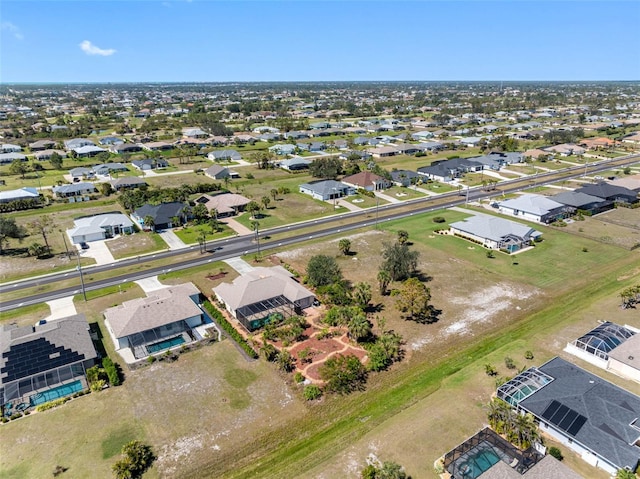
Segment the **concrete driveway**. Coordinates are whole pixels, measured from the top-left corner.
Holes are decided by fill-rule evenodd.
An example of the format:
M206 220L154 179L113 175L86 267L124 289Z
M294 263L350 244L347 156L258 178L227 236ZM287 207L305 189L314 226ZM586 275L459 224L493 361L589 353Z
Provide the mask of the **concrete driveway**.
M113 256L107 246L106 243L107 240L101 240L99 241L94 241L87 243L90 247L86 250L81 248L79 244L76 247L81 257L89 257L95 259L97 265L109 264L114 262L115 260Z
M253 271L254 267L239 257L235 257L223 261L230 266L240 274L244 274Z
M74 301L74 296L70 296L46 302L49 307L52 313L44 319L48 321L64 318L70 316L77 314L77 311L75 307Z
M188 247L172 230L164 230L158 233L168 246L170 250L182 249Z

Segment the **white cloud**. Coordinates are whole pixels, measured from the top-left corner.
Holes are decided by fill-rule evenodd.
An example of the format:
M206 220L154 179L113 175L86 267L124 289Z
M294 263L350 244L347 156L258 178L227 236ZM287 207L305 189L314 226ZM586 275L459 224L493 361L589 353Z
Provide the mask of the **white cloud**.
M117 52L115 49L103 49L98 47L87 40L85 40L79 44L82 51L83 51L88 55L93 55L108 56L112 55Z
M10 22L5 21L0 24L0 29L3 30L10 32L15 38L19 40L23 40L25 36L21 33L20 28Z

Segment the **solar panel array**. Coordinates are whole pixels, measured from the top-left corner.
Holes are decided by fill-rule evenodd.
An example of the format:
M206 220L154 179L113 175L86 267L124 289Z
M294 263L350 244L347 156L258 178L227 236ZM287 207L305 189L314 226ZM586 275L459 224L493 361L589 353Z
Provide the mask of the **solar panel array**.
M586 418L574 410L556 400L553 400L542 414L542 417L560 429L575 437L575 436L586 422Z
M39 338L32 341L12 346L9 351L2 354L5 359L5 365L0 371L3 376L3 383L9 382L53 369L65 365L70 364L84 360L85 356L69 349L65 349L64 346L56 346L43 338Z

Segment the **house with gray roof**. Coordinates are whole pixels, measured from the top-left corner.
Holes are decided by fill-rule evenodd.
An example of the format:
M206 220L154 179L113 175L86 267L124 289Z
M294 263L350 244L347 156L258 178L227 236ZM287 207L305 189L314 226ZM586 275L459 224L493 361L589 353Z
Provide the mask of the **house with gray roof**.
M456 178L462 177L464 173L481 171L484 167L484 165L471 159L459 158L452 158L454 159L442 160L433 162L431 165L418 168L417 173L427 178L435 181L448 182L452 181Z
M0 145L0 152L5 153L16 152L20 152L22 151L22 147L20 145L5 143Z
M107 213L103 214L74 219L74 227L66 231L73 244L102 240L120 234L130 234L134 233L134 224L127 216L121 213Z
M105 325L117 351L128 362L133 362L183 344L187 344L203 338L195 329L205 323L205 316L200 306L200 291L192 282L159 289L149 293L147 297L130 300L104 311Z
M8 203L13 201L34 199L38 200L40 199L40 195L36 188L28 187L24 187L19 189L13 190L4 191L0 191L0 203Z
M44 140L38 140L29 144L29 148L33 151L39 151L51 148L55 145L55 141L47 139L42 139Z
M550 223L557 220L563 219L575 213L575 208L560 203L542 195L530 194L523 194L515 198L499 202L498 203L499 212L532 221L543 223Z
M67 156L67 152L61 150L51 149L43 149L45 150L35 151L34 156L38 161L50 160L55 152L60 158L64 158Z
M100 153L106 152L108 150L92 145L88 145L79 147L71 149L77 154L78 157L92 157Z
M263 326L273 320L279 320L293 316L302 314L303 310L311 306L315 298L314 294L296 281L291 273L281 266L273 267L257 267L235 279L232 283L223 283L212 289L216 296L234 318L238 320L248 331L253 331Z
M95 175L108 176L114 173L120 172L124 172L128 171L128 167L121 163L105 163L103 164L99 164L92 167L92 171L93 171Z
M109 146L109 151L115 154L133 153L137 152L142 151L143 147L135 143L118 143Z
M417 173L413 171L407 170L394 170L390 172L392 182L399 186L406 187L417 183L421 176Z
M6 153L0 153L0 164L6 164L11 163L16 160L25 161L26 161L27 157L24 154L20 153L13 152L10 152Z
M610 201L633 204L639 202L638 193L625 187L613 185L606 182L600 182L596 184L584 186L574 191L602 198Z
M601 198L577 191L565 191L549 197L557 202L573 208L587 212L590 214L596 214L610 209L614 207L614 202L612 201Z
M86 146L96 146L93 141L85 138L77 138L75 139L65 140L64 143L65 148L69 151Z
M177 201L175 202L162 203L157 205L146 204L136 210L131 214L131 218L142 228L148 230L150 229L154 231L180 226L181 222L185 221L189 218L185 211L189 204ZM153 222L153 226L150 227L145 225L145 220L148 216ZM178 223L174 223L177 217Z
M309 169L310 165L313 160L307 158L299 157L293 157L295 158L286 159L279 162L279 167L289 171L298 171L306 169Z
M288 144L277 144L268 148L270 152L275 153L273 154L284 156L282 155L287 155L294 154L296 149L296 145Z
M541 431L575 452L587 462L613 475L620 469L637 470L640 460L640 397L556 356L542 366L530 368L498 388L496 395L518 410L532 414L538 422Z
M214 179L221 180L225 178L239 178L240 176L238 173L228 168L221 165L213 165L204 170L204 174L209 177Z
M80 182L71 184L58 186L52 189L54 196L58 198L65 198L82 196L98 192L95 187L92 183L84 182Z
M83 313L47 322L40 321L37 325L20 327L15 324L4 325L0 330L0 404L5 415L14 411L21 411L38 405L53 399L77 392L87 387L86 370L96 364L97 354L89 330L89 326Z
M319 180L299 185L299 192L312 196L315 199L324 201L333 200L355 194L355 187L333 180Z
M212 161L239 161L242 159L242 155L237 151L233 149L226 149L224 150L218 150L212 151L208 153L207 158Z
M92 168L84 167L77 167L69 170L69 175L75 183L76 180L91 178L95 178L95 173Z
M513 253L523 248L531 245L542 237L542 233L526 225L498 217L486 215L479 215L469 217L464 220L450 224L450 230L453 235L468 239L489 249L496 249L503 250L509 253Z
M483 156L473 157L469 158L472 160L483 164L486 168L491 169L496 171L508 165L523 162L524 158L523 153L517 152L491 152L488 154Z
M160 158L148 158L140 160L135 160L131 162L132 166L138 170L143 171L149 171L157 169L168 168L169 164L167 160Z
M120 191L142 187L144 185L148 184L141 178L133 176L128 176L109 181L109 183L116 191Z

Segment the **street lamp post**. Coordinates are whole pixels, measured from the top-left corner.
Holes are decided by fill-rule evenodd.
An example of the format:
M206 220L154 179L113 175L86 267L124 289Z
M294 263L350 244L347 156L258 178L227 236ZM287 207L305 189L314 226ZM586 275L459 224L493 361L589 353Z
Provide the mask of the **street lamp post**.
M259 233L259 223L257 222L255 222L254 227L255 234L257 247L257 256L260 257L260 252Z
M334 207L334 211L337 205L337 192L336 194L337 188L335 187L332 188L333 192Z
M87 299L85 285L80 260L80 255L78 251L77 256L77 269L79 273L80 276L81 286L83 297L85 302L87 302Z
M378 218L379 202L379 198L376 194L376 209L375 226L376 231L378 228ZM373 181L374 194L375 196L376 187L376 183L377 182Z

